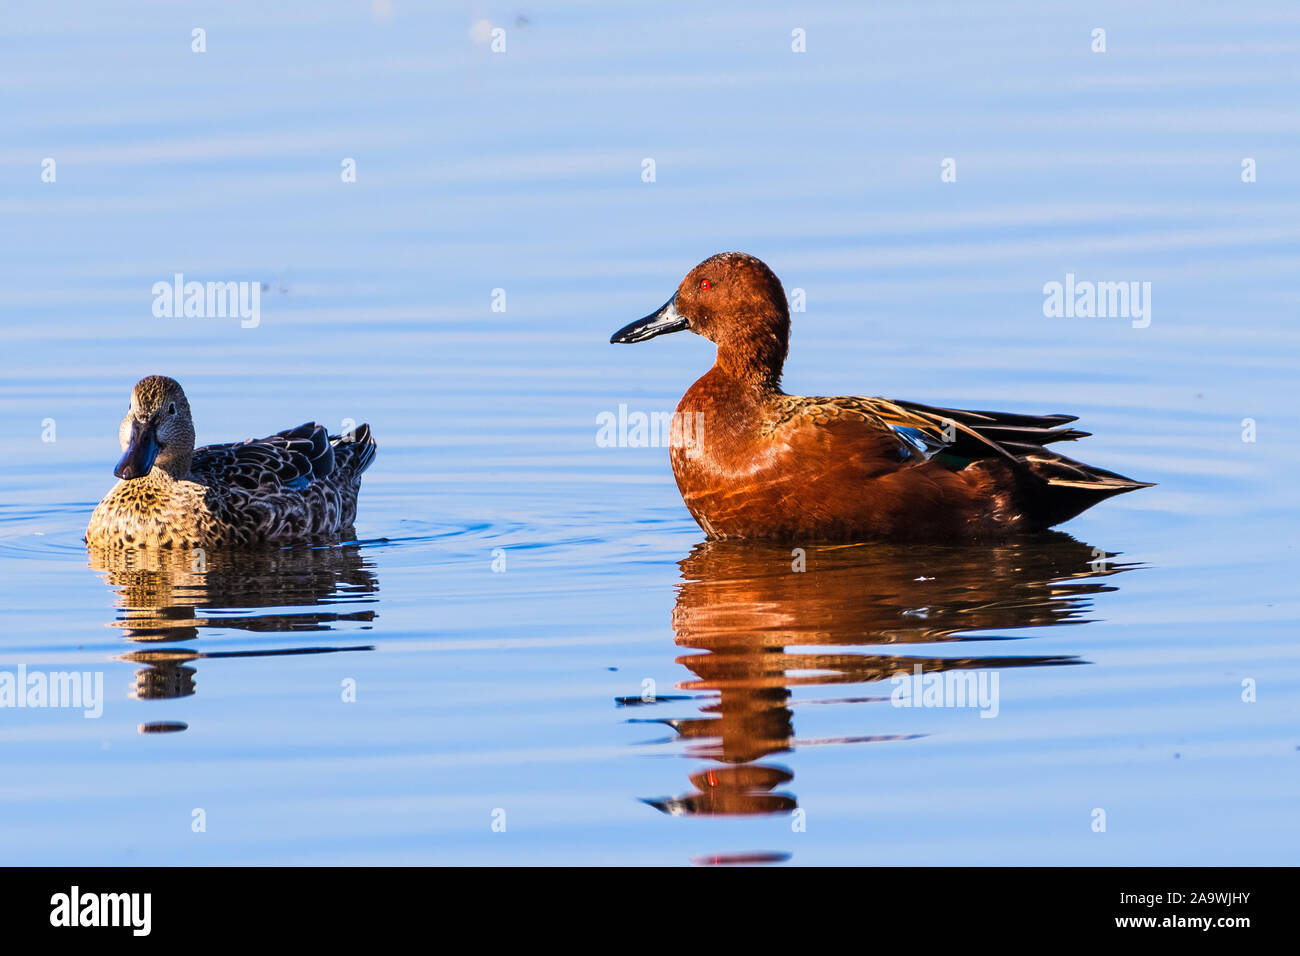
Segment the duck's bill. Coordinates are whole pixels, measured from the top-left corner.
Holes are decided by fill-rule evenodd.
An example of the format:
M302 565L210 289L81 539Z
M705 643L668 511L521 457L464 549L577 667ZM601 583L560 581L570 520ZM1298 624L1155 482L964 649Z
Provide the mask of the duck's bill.
M114 470L114 476L124 480L130 480L143 477L149 474L161 447L150 424L132 421L130 440L127 448Z
M631 323L614 333L610 340L613 344L628 344L641 342L660 335L680 331L688 328L688 320L676 310L676 294L657 311Z

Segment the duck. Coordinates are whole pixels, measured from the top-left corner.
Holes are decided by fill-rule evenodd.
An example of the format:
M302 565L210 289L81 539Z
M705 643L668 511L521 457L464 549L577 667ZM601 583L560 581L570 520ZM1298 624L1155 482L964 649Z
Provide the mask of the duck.
M777 275L760 259L738 251L711 256L690 270L665 305L613 333L611 344L632 344L688 329L716 344L716 362L683 396L672 419L670 458L674 477L687 509L710 540L753 539L820 542L885 540L972 541L1001 539L1041 531L1065 522L1105 498L1152 486L1047 450L1049 444L1088 437L1089 433L1069 427L1078 417L967 410L873 397L814 397L785 394L781 386L791 327L787 297Z
M311 422L262 438L195 448L195 430L189 404L181 385L169 376L149 375L135 385L118 434L123 453L113 472L119 480L93 511L84 537L89 549L159 549L296 543L349 535L356 513L361 477L374 460L377 446L366 423L342 435L328 436L325 427Z

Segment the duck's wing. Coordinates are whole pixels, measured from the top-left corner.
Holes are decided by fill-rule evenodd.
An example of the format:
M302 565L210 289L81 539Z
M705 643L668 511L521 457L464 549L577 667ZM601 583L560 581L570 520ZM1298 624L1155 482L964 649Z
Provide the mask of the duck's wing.
M868 449L873 473L919 464L917 453L934 466L968 474L981 474L1010 465L1021 508L1044 528L1064 521L1106 497L1151 485L1071 459L1045 448L1050 443L1084 438L1090 434L1067 426L1077 418L1064 415L1036 415L941 408L916 403L868 397L811 398L782 396L782 421L806 417L821 425L855 422L850 447ZM897 464L887 466L881 451L889 448L884 436L891 434L898 452Z
M205 446L196 450L191 463L191 476L201 483L217 487L238 487L251 490L305 489L314 478L324 478L335 470L334 446L328 438L324 427L309 422L264 438L228 444Z
M933 407L918 403L874 398L865 400L873 403L883 418L894 427L914 428L943 443L946 454L971 460L992 457L1017 458L1052 443L1089 437L1090 433L1066 427L1078 417L1060 414L1040 415Z
M776 414L763 425L762 434L766 436L781 434L790 438L801 434L814 435L827 428L847 425L858 439L867 439L874 454L898 462L907 460L918 450L927 458L943 445L928 442L923 433L913 436L897 429L884 418L874 404L874 399L855 397L825 397L780 395L775 404ZM836 429L843 436L843 428Z
M1056 415L1035 416L1026 414L939 408L908 402L875 401L890 406L880 414L895 427L919 426L918 419L940 425L940 436L954 438L940 454L940 462L962 468L975 461L997 458L1007 459L1045 483L1031 504L1043 523L1051 525L1064 521L1107 497L1152 486L1105 469L1080 462L1046 448L1047 444L1089 437L1091 433L1068 427L1078 416ZM906 426L892 415L905 415Z
M1014 461L1051 443L1088 437L1088 433L1066 426L1077 417L1064 415L1037 415L944 408L874 397L819 397L781 396L781 417L771 424L773 428L796 418L806 418L817 424L855 420L892 433L901 452L922 454L926 459L940 453L953 464L959 466L985 458L1002 458Z

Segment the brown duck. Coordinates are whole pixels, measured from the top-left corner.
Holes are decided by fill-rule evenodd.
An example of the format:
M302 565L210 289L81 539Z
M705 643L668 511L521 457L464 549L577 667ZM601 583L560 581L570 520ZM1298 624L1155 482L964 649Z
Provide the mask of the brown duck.
M113 472L120 480L95 509L84 537L91 548L167 548L250 545L336 538L351 532L361 477L377 452L367 424L347 435L329 437L324 428L311 422L262 439L194 448L195 433L189 405L179 382L157 374L143 379L133 388L130 407L120 427L120 439L124 454Z
M672 298L657 311L618 330L612 343L633 343L688 328L718 345L715 366L689 389L677 407L671 460L678 487L689 511L710 538L766 538L792 540L940 539L959 540L988 539L1044 529L1065 521L1107 497L1149 486L1046 450L1046 444L1086 437L1087 433L1066 427L1076 417L959 410L870 397L804 397L784 394L780 381L789 341L790 319L786 296L776 275L756 257L731 251L710 257L689 272Z

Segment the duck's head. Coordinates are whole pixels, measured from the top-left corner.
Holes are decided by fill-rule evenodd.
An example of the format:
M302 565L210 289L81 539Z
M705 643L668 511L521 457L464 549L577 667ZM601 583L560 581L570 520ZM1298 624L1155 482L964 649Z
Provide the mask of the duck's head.
M789 308L782 285L770 268L758 258L739 252L724 252L706 259L688 273L673 296L658 310L620 329L611 338L611 343L637 343L660 335L689 329L718 345L718 365L738 376L778 382L787 353L789 336Z
M146 477L156 465L174 478L181 478L187 473L194 448L195 433L187 399L179 383L165 376L153 375L140 380L133 389L129 409L120 426L119 437L124 454L113 471L119 479L130 480Z

